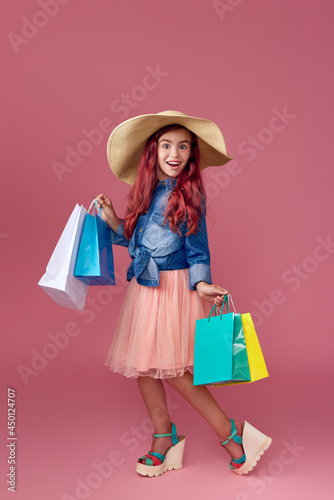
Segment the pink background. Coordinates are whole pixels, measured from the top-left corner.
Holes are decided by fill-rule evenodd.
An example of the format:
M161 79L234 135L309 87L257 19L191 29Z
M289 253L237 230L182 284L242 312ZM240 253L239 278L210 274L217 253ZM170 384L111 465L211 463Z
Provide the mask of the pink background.
M1 300L0 498L11 498L7 488L7 387L17 390L17 499L49 500L131 498L177 498L238 500L329 497L333 439L330 427L332 414L333 336L331 325L333 266L333 175L332 171L333 7L332 1L286 0L220 1L160 0L80 2L76 0L20 1L9 3L1 17L2 79L2 176L0 244L3 292ZM109 372L104 363L126 286L122 277L130 261L125 248L115 248L117 287L89 289L86 314L57 306L37 285L75 203L87 206L102 190L110 196L121 216L128 187L112 175L106 159L107 131L128 117L171 109L214 120L222 129L230 155L236 158L229 168L212 168L205 171L209 211L208 223L214 281L231 291L238 311L252 312L271 378L250 385L212 389L229 416L247 420L273 437L273 445L252 476L240 478L228 471L228 457L205 422L176 393L168 390L173 416L179 431L187 435L184 469L150 481L135 475L135 461L149 449L151 428L135 382ZM34 354L48 352L55 357L24 379L19 372L21 366L31 369ZM63 349L52 347L52 335L67 329L77 330ZM84 131L103 128L88 144ZM56 161L67 170L57 177L54 168ZM81 153L70 164L69 147Z

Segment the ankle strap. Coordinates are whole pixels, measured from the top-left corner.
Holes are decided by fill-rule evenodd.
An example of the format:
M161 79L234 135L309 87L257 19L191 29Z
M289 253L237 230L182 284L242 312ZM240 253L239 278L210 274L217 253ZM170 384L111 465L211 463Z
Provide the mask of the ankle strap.
M175 445L178 441L176 427L174 423L172 422L171 421L172 427L172 431L171 433L163 434L153 434L153 438L164 437L171 437L172 439L172 443Z
M226 441L220 443L223 446L227 445L230 441L232 438L236 443L241 444L242 442L242 437L238 436L234 421L235 420L231 419L231 434L227 439Z

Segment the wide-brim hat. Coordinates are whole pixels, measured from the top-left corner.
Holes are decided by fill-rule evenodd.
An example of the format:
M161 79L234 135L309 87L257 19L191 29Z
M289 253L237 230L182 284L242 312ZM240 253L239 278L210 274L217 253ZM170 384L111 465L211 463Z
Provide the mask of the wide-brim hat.
M118 125L112 132L107 143L107 155L110 166L115 175L130 185L134 184L136 177L140 158L145 146L146 142L150 136L161 128L171 124L180 125L186 128L197 136L200 153L200 171L209 166L220 166L225 164L234 158L227 155L225 142L222 134L218 126L210 120L188 116L181 112L177 111L164 111L156 114L149 114L137 116L127 120Z

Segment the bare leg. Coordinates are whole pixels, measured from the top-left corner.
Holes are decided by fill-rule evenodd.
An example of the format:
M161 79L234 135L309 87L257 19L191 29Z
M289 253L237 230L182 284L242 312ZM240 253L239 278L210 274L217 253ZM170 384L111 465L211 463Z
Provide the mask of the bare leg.
M179 392L205 419L217 435L220 441L225 441L231 433L231 424L229 419L227 416L219 406L206 386L193 386L193 376L187 371L183 376L165 380L168 384ZM225 447L234 458L238 458L242 456L243 452L242 446L231 440L230 443ZM237 431L239 436L242 434L242 423L235 421Z
M171 433L171 423L167 405L165 390L162 381L148 376L149 377L138 377L138 383L141 394L146 407L154 429L154 433L159 434ZM171 437L162 437L160 438L154 438L153 451L164 454L167 448L172 445Z

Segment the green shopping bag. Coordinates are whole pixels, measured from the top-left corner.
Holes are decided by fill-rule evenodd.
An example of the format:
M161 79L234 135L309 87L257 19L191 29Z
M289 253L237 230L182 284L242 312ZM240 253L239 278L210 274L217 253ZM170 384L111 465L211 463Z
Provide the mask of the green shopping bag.
M242 319L240 314L234 313L233 343L232 346L232 375L231 380L228 380L218 385L224 385L243 382L249 382L251 379L247 350L244 332Z
M232 353L233 341L234 319L234 313L223 313L226 297L225 295L220 315L212 316L214 310L216 314L216 306L213 307L208 318L201 319L196 321L194 356L194 370L193 385L202 385L211 384L228 381L232 380Z

